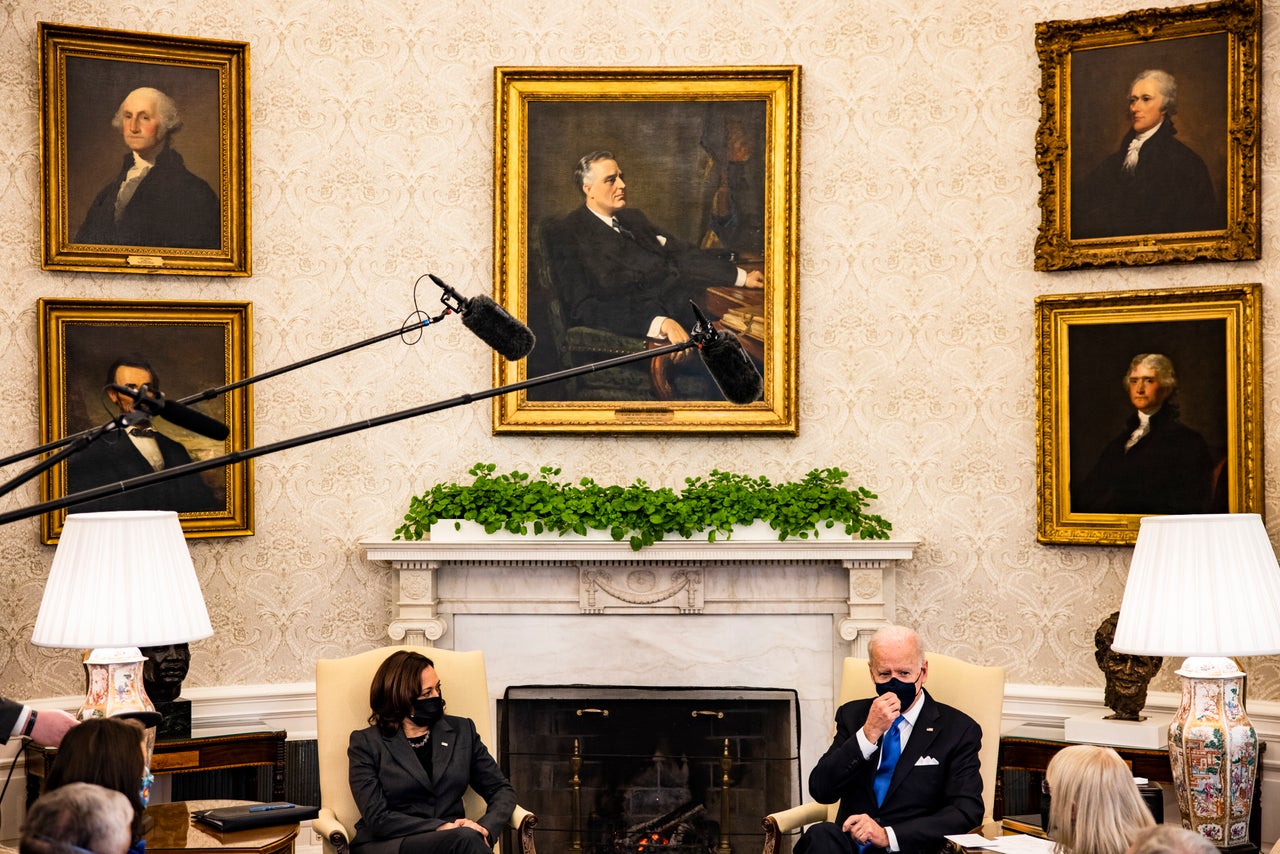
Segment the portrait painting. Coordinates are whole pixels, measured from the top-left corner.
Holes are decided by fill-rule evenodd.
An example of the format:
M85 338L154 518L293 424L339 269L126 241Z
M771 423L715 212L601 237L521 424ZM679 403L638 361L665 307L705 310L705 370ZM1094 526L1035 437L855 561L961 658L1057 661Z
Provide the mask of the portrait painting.
M46 543L58 540L67 513L118 510L175 510L188 538L252 534L251 468L248 460L133 486L127 481L244 450L251 446L250 397L248 387L227 388L251 376L250 329L251 305L243 302L107 301L45 298L39 301L41 352L40 374L41 442L72 439L73 453L41 476L42 501L61 499L115 483L129 487L43 514L41 531ZM159 400L163 411L173 402L195 413L184 418L181 411L166 419L137 403L139 394ZM230 430L224 440L198 432L208 418Z
M1041 176L1042 223L1036 250L1036 270L1052 270L1095 265L1136 265L1195 260L1239 260L1259 257L1258 34L1259 13L1255 0L1228 1L1166 10L1149 10L1089 21L1041 23L1036 27L1042 74L1042 119L1037 141L1037 159Z
M43 192L44 268L215 275L250 275L248 164L247 44L41 24L39 30L42 66Z
M538 343L524 361L497 359L496 376L502 384L528 384L493 401L496 433L567 432L663 433L736 431L793 434L797 430L795 216L798 67L679 69L498 69L496 299L532 329ZM729 403L695 349L646 358L601 370L580 370L604 361L687 341L700 312L720 331L731 333L763 379L762 399L748 404ZM574 373L542 384L529 380Z
M1037 301L1039 356L1040 541L1115 544L1135 542L1140 518L1149 515L1262 512L1259 285L1234 286L1040 297Z

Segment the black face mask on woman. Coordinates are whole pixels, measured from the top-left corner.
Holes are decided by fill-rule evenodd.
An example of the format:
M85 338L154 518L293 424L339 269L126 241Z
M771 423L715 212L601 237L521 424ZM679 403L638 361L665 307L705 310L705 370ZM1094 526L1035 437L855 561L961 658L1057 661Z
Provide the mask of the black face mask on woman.
M411 722L420 727L430 727L440 720L443 714L443 699L439 696L425 698L414 699L412 710L408 718Z
M915 699L918 691L917 686L919 676L915 682L907 683L895 677L883 683L876 683L875 687L878 696L889 692L894 694L900 699L900 713L905 713Z

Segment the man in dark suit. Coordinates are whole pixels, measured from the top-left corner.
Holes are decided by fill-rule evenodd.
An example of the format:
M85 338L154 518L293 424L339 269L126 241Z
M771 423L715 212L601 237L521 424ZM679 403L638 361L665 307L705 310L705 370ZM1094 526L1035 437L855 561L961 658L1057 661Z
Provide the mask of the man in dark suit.
M684 325L672 317L690 319L689 300L702 301L708 286L764 287L763 273L743 271L729 261L691 245L650 221L643 212L628 207L622 169L611 152L599 150L580 158L574 176L584 195L584 205L546 227L544 236L552 277L559 290L568 325L606 329L622 335L681 343L689 338Z
M982 734L979 725L964 713L933 700L923 688L929 667L917 634L902 626L887 626L876 632L869 643L869 666L878 697L845 703L836 713L837 732L831 746L814 768L809 779L810 794L821 803L840 802L835 822L819 822L808 829L795 847L796 854L852 854L875 851L935 854L947 835L968 832L980 823L983 811L982 790L978 756Z
M191 456L181 443L153 429L149 421L138 421L121 434L117 431L104 434L68 459L68 489L70 494L193 462ZM72 506L69 513L126 510L171 510L177 512L212 512L223 508L200 474L196 473ZM120 357L108 368L107 383L125 386L135 390L144 385L159 391L158 377L148 361L136 356ZM109 388L107 396L124 414L133 410L133 398Z
M38 711L21 703L0 697L0 743L7 743L8 739L15 735L27 736L37 743L45 746L56 747L60 744L65 733L78 723L75 717L62 710L56 709Z
M1160 69L1144 70L1131 84L1129 110L1132 126L1122 140L1121 145L1076 185L1072 202L1071 238L1079 239L1217 230L1226 228L1226 205L1217 199L1207 167L1199 155L1177 139L1172 117L1177 110L1177 86L1174 77Z
M129 152L125 154L118 174L98 193L74 239L77 243L218 249L221 244L220 207L218 197L206 181L187 170L182 156L171 145L172 137L183 125L175 103L162 91L147 87L130 91L111 122L121 133Z
M1179 383L1171 360L1162 354L1142 353L1132 359L1125 380L1133 410L1120 433L1105 446L1090 472L1070 489L1071 512L1142 514L1193 514L1212 510L1214 487L1214 460L1202 435L1182 422L1175 395Z

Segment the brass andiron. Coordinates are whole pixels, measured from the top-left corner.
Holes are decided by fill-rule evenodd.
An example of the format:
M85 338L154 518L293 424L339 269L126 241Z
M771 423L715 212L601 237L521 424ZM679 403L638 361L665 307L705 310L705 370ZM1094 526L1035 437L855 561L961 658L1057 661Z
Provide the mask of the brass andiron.
M575 852L582 852L581 827L581 779L580 774L582 763L579 740L574 738L574 750L571 760L572 775L571 779L572 801L572 826L570 851Z
M721 823L720 840L718 848L719 854L731 854L731 847L728 841L728 832L730 817L729 791L730 785L730 773L732 766L732 761L730 757L730 744L729 739L725 738L720 764L722 772L721 793Z

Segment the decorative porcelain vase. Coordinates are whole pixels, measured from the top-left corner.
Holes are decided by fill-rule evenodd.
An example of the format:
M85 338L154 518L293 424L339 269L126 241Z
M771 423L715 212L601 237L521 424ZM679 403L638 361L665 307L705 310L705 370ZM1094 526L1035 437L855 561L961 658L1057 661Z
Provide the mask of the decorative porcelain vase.
M1182 684L1181 704L1169 730L1170 759L1177 798L1184 823L1219 847L1250 846L1248 834L1258 762L1258 742L1256 733L1245 712L1243 700L1243 674L1231 659L1223 658L1188 658L1177 672Z

